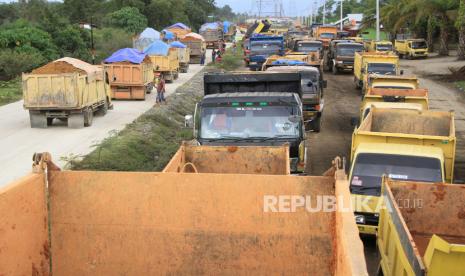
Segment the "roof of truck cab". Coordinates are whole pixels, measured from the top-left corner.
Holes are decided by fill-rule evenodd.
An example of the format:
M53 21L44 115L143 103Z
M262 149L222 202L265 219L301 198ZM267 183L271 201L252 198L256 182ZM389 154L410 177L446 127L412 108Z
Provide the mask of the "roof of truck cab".
M319 69L315 67L311 66L274 66L276 67L271 67L267 69L267 71L276 72L296 72L303 71L310 72L319 73Z
M271 102L286 98L286 99L291 101L293 103L298 103L293 93L283 92L237 92L235 93L220 93L207 95L203 97L202 103L222 103L230 99L234 99L235 102L246 101L269 101Z
M444 159L444 153L440 148L431 146L425 146L405 144L399 144L377 143L360 143L357 147L355 155L362 153L382 154L401 155L405 155L421 157L427 157L440 159L442 162Z

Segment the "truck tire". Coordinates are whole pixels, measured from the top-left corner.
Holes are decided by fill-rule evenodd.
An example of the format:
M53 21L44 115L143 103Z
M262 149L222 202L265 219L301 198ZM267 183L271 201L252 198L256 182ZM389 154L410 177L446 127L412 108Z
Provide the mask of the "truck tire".
M45 114L44 113L29 111L30 118L30 122L31 128L47 128L48 122Z
M321 116L316 118L311 122L311 128L314 132L319 133L321 129Z
M107 114L109 107L108 100L107 98L104 102L104 104L100 106L98 110L96 111L96 115L103 116Z
M339 72L339 70L335 64L333 64L332 67L332 71L333 75L337 75Z
M174 74L174 78L173 76L174 80L178 79L179 75L179 71L176 71Z
M77 129L85 127L84 126L84 113L82 112L83 113L70 114L68 117L68 127L71 128Z
M55 118L47 118L47 126L51 126L53 123L53 119Z
M93 110L90 108L85 111L84 112L84 126L87 127L91 126L93 122L93 115L94 117Z

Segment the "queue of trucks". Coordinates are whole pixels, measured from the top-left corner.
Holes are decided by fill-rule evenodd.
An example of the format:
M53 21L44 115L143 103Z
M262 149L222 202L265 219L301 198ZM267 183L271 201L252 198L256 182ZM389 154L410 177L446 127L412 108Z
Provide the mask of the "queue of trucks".
M279 36L271 32L269 21L254 23L244 41L244 59L251 72L205 72L203 82L204 96L196 105L192 115L185 115L185 126L192 127L194 140L183 143L162 172L115 172L63 171L54 164L49 153L34 154L32 172L0 190L0 274L81 274L263 274L368 275L360 235L375 235L380 258L379 273L383 275L465 275L465 217L464 212L465 188L453 183L456 143L454 116L452 112L429 110L428 93L414 76L405 76L399 64L399 54L412 58L421 56L419 41L408 40L391 42L375 41L363 44L338 32L337 26L317 25L311 30L292 30ZM67 118L69 123L81 126L88 125L94 111L106 112L111 106L111 86L121 86L122 79L136 87L146 87L147 63L135 66L111 65L92 67L69 60L62 60L23 77L23 86L33 125L46 127L50 118ZM336 73L353 70L355 87L362 91L362 99L352 138L349 164L337 156L324 176L306 176L307 159L313 148L305 136L308 131L320 132L324 107L325 71ZM331 211L295 209L306 205L305 197L295 197L295 205L280 211L283 195L326 196L338 197L336 208ZM47 105L52 99L60 99L68 108L59 110ZM148 58L159 72L164 64L149 54ZM69 68L70 64L74 68L65 74L49 74L56 68ZM180 51L170 48L173 57L180 58ZM86 96L97 90L95 101ZM125 79L124 71L129 72L133 78ZM133 98L141 97L133 88ZM71 92L62 93L71 86Z

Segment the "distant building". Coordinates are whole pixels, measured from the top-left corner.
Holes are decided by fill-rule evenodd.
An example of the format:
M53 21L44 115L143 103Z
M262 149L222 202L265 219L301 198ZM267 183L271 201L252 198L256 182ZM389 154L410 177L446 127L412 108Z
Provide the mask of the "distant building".
M343 24L343 28L344 30L349 32L350 36L357 36L360 30L363 19L363 14L347 14L347 16L346 17L342 19ZM332 24L339 26L341 21L342 20L338 20Z

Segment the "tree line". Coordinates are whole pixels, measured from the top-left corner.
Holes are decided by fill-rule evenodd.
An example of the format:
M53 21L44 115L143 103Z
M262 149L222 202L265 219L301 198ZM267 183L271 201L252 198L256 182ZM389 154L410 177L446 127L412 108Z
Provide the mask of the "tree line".
M431 51L435 50L435 41L439 41L439 47L437 50L440 55L449 55L450 43L457 43L458 59L465 59L465 0L380 0L380 21L384 29L393 35L393 38L398 34L410 33L419 38L425 38ZM344 15L351 13L363 13L364 17L363 26L374 26L375 22L376 4L376 0L344 0L343 5L343 11ZM327 22L333 22L338 20L340 15L340 0L327 0L326 13ZM320 7L318 11L317 22L321 22L324 8Z
M21 0L17 2L0 4L0 80L8 80L45 63L63 56L69 56L92 62L92 47L91 32L87 29L81 27L85 24L92 24L93 28L94 55L97 63L118 49L131 46L133 36L149 26L159 31L175 22L181 22L189 26L196 32L203 23L214 20L233 20L235 15L229 6L220 8L216 6L214 0L65 0L61 2L51 2L43 0Z

